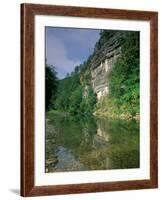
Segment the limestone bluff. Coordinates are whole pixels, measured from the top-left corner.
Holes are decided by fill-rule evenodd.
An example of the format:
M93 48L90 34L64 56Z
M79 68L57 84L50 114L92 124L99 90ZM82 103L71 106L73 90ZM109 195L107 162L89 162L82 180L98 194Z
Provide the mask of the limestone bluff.
M101 30L99 39L95 44L93 53L88 58L88 59L78 66L76 66L74 70L63 79L59 80L56 96L56 98L51 100L52 104L50 105L52 109L70 113L71 114L77 116L86 116L94 114L99 116L100 115L107 117L118 118L125 118L130 119L135 118L139 119L139 100L140 96L139 91L140 79L139 81L140 61L140 54L139 41L140 35L138 31L130 31L108 30Z
M87 70L90 70L89 76L90 80L88 82L92 87L96 95L98 101L100 98L109 94L109 85L108 76L115 63L121 52L122 44L122 39L124 35L125 32L121 31L107 31L107 33L108 37L106 39L101 37L99 41L97 42L95 47L94 49L94 53L89 57L90 61L88 64ZM86 71L84 72L86 73L81 76L81 82L85 83L83 82L84 77L89 73ZM86 91L88 86L84 83L85 89L84 96L86 96Z

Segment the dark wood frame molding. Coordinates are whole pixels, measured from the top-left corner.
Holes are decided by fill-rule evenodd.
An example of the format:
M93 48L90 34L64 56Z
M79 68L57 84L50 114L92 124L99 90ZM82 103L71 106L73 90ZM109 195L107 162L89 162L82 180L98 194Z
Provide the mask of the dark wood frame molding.
M158 155L157 146L158 136L157 131L158 121L157 117L158 115L158 97L157 99L158 91L158 45L158 12L125 10L95 8L79 7L65 6L45 5L31 4L22 4L21 7L21 195L24 196L52 195L63 194L80 193L97 192L110 191L134 189L154 188L158 188ZM88 183L82 184L53 185L51 186L35 186L34 183L34 115L34 19L35 15L46 15L69 16L97 18L123 19L136 20L146 20L150 21L150 75L151 73L150 82L150 180L119 181L113 182Z

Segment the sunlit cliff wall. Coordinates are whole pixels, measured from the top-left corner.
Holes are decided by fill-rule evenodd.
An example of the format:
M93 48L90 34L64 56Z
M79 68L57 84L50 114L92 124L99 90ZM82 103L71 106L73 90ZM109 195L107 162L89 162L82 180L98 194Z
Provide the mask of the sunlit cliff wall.
M92 87L94 90L97 96L97 99L99 99L103 96L108 94L109 92L108 75L110 72L118 56L120 55L121 51L121 43L120 43L122 36L123 33L119 31L120 32L114 32L110 37L104 44L100 49L95 51L91 60L90 66L91 72L91 79Z

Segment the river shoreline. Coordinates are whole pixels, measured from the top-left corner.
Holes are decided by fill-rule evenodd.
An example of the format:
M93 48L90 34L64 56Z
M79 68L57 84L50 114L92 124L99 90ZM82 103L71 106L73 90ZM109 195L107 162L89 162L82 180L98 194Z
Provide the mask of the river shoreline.
M130 121L131 120L136 120L138 122L140 121L140 117L139 113L134 116L133 116L128 113L117 114L108 112L104 112L96 111L92 113L92 116L99 118L112 119L116 120L117 119L126 120ZM50 113L61 115L63 117L76 117L74 116L73 116L69 113L64 111L52 110L48 111L49 115ZM87 116L81 116L79 117L83 117L83 118Z
M128 113L116 114L112 113L114 114L111 113L111 114L108 112L99 112L97 111L92 114L96 117L97 117L109 119L114 119L129 120L127 121L133 120L140 121L140 115L138 114L134 115L136 116L132 116Z

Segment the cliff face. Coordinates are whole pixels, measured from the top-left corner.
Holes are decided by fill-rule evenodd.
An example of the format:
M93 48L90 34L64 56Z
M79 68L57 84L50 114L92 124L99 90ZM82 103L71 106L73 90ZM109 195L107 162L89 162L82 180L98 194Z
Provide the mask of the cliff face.
M83 63L76 67L72 72L59 82L55 99L53 100L51 104L55 110L62 111L78 117L83 116L87 117L88 116L95 115L103 117L131 118L139 114L140 90L139 91L140 85L140 50L139 46L140 36L139 32L131 31L119 31L101 30L99 39L94 46L94 51Z
M92 87L96 94L98 100L103 96L107 95L109 93L108 76L118 56L120 55L121 51L121 43L120 43L122 36L123 33L120 31L119 32L115 32L112 34L110 36L101 48L96 50L93 55L91 61L90 65L91 77L91 81Z

